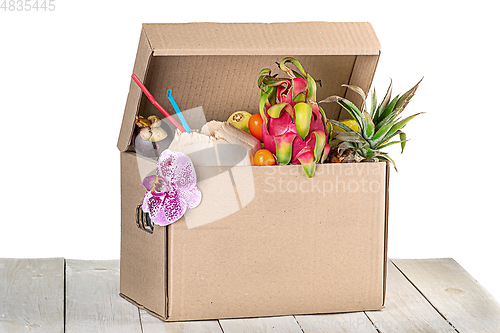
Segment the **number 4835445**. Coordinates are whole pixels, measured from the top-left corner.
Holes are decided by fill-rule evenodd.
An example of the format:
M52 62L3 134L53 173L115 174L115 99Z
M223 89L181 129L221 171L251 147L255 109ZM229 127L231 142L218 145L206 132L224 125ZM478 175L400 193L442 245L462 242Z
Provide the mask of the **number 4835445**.
M41 1L37 0L4 0L1 5L0 9L4 11L47 11L47 10L51 11L55 11L55 0L45 0Z

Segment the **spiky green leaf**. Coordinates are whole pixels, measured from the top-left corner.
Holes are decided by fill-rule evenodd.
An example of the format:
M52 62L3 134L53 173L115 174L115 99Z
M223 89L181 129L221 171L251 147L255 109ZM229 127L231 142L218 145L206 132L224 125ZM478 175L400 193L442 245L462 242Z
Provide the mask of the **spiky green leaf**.
M364 144L368 144L368 142L357 132L352 131L350 132L342 132L336 135L335 139L342 140L342 141L355 142Z
M377 115L376 113L377 109L377 98L375 88L374 88L372 93L371 96L371 113L372 119L376 119Z
M422 79L413 87L405 93L399 98L397 103L395 107L395 109L403 111L406 106L412 98L423 79L423 76Z
M361 96L363 103L361 109L363 111L366 104L366 95L364 91L359 87L354 85L350 85L344 84L341 86L346 87Z
M392 78L391 81L387 91L384 97L384 98L380 104L377 108L376 115L377 116L373 118L376 124L380 122L380 116L381 114L385 109L389 103L391 99L392 91Z
M396 165L392 158L387 154L386 153L382 153L378 155L377 154L377 158L383 160L389 161L394 167L397 173L398 171Z
M378 120L379 128L383 126L389 122L392 121L393 118L397 116L397 112L393 112L395 106L398 100L398 97L396 97L383 109L379 110L379 115Z
M344 151L350 149L356 150L359 148L352 142L348 142L347 141L340 143L337 147L337 148L340 154L343 154Z
M393 125L393 123L390 123L377 130L373 137L372 137L370 146L374 149L378 149L377 148L381 143L385 142L384 138L389 131Z
M406 133L405 133L401 131L400 130L399 137L400 135L401 147L401 152L402 154L406 145L407 139Z
M331 119L329 119L328 122L329 123L339 127L345 131L346 132L352 132L353 130L343 123L339 121Z
M417 116L424 113L425 112L421 112L416 114L415 114L406 118L395 123L387 133L384 138L383 142L390 139L391 138L395 135L396 135L398 131L404 127L408 122Z
M368 112L364 111L362 115L363 127L362 126L363 135L366 139L370 139L373 137L375 130L375 125L372 119L370 114Z
M331 103L336 102L341 99L343 99L343 97L338 96L334 95L332 96L330 96L325 99L318 102L318 104L321 103Z
M388 147L392 145L401 143L405 143L410 140L406 140L402 141L392 141L382 145L379 147L378 148L378 149L382 149Z
M363 128L362 115L360 110L350 101L346 99L340 99L336 102L339 104L350 114L353 119L357 122L360 129Z

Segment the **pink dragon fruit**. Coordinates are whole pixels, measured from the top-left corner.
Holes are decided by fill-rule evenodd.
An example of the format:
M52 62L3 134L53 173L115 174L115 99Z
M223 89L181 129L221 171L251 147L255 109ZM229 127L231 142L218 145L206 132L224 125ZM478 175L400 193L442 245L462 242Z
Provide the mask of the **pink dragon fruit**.
M287 57L280 62L279 67L288 74L289 78L285 79L271 75L271 70L267 68L262 70L259 75L260 101L259 110L263 120L263 139L265 148L275 154L278 163L283 165L290 164L301 164L307 176L312 178L317 163L321 163L325 160L329 153L327 120L324 112L316 102L316 82L303 68L295 58ZM286 66L289 61L297 67L298 72L293 70Z

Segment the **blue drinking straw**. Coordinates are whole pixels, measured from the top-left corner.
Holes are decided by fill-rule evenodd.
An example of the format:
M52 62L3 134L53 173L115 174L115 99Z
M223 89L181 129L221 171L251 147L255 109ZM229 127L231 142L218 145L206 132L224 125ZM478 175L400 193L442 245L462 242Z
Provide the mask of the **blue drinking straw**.
M172 90L170 89L168 89L166 95L171 104L178 116L181 122L187 133L191 133L192 132L183 115L172 94Z

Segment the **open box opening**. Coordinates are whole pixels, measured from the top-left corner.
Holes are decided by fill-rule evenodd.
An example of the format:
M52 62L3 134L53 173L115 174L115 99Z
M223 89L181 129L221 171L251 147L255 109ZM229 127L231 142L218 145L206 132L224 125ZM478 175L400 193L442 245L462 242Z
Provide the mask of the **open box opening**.
M160 318L169 321L355 311L381 309L384 303L385 286L389 168L387 163L319 164L313 178L307 178L299 165L227 168L195 166L203 199L200 206L190 211L180 220L166 227L155 226L152 234L136 227L136 209L145 192L141 184L144 173L155 169L156 161L136 155L132 143L135 116L161 115L132 81L118 142L121 158L121 211L122 219L120 292L123 297ZM318 88L318 99L337 94L359 103L360 99L341 85L350 83L369 91L379 56L380 46L370 23L354 23L303 22L299 23L251 24L194 23L190 24L143 24L134 71L161 104L167 106L166 89L172 89L178 104L185 110L202 107L205 119L224 121L235 111L242 109L257 114L259 99L257 80L259 71L288 56L297 58L313 77L321 80L322 86ZM347 117L335 103L323 107L328 118L343 119ZM188 124L198 124L200 120L185 113ZM287 40L286 36L293 36L294 42Z

